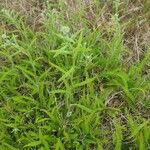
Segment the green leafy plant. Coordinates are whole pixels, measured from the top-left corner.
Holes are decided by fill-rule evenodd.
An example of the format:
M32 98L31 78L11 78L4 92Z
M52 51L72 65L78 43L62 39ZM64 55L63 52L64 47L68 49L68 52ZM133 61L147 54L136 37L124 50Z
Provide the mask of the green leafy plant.
M128 63L125 55L131 55L131 49L127 47L125 39L126 34L124 28L124 24L121 16L125 10L121 7L128 5L120 0L116 0L111 2L93 1L67 1L62 0L55 2L43 2L42 8L39 15L39 28L34 29L28 24L23 15L12 10L4 9L0 12L0 18L2 21L2 28L0 28L0 149L21 150L29 150L33 149L38 150L47 150L51 149L62 150L100 150L113 148L117 150L126 149L138 149L142 150L149 149L150 145L149 104L149 63L150 49L148 45L145 45L145 51L138 61L133 63ZM99 16L108 18L103 20ZM109 10L110 5L114 6ZM101 21L98 25L99 20Z

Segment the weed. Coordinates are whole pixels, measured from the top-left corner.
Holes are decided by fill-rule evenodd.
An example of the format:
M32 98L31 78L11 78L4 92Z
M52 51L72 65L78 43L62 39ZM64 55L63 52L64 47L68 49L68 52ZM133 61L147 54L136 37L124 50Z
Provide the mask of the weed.
M109 3L100 2L96 0L92 2L80 1L77 5L74 1L67 2L63 0L56 2L49 2L43 4L44 9L40 11L40 27L37 31L27 24L25 17L20 14L8 9L2 9L0 16L2 23L5 27L0 30L0 149L10 149L14 150L25 149L35 149L46 150L53 149L60 150L69 149L73 150L96 149L141 149L139 150L150 149L149 100L149 71L147 70L149 61L150 51L149 44L145 45L145 53L139 60L127 65L126 59L123 59L126 53L130 54L130 49L126 47L125 41L124 24L121 19L122 9L123 2L118 0L112 2L113 7L109 16L110 26L97 26L97 17L104 12L97 9L100 8L104 11L108 7ZM88 9L89 10L93 23L85 18ZM144 4L144 11L148 11ZM71 7L73 2L75 8ZM96 8L95 12L92 8Z

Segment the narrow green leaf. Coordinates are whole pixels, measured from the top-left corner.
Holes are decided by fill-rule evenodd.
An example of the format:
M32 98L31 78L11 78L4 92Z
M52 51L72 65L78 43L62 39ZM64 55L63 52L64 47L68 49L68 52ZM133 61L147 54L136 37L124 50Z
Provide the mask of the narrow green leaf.
M95 77L93 78L86 79L86 80L76 84L73 86L75 88L83 86L92 82L95 80Z
M32 142L28 144L27 144L23 147L35 147L41 145L41 141L36 141Z
M73 66L72 68L63 75L58 81L59 82L63 81L63 80L71 75L72 72L73 74L74 68Z
M71 104L70 107L74 107L72 106L77 107L89 113L92 113L94 111L92 110L87 107L80 104Z

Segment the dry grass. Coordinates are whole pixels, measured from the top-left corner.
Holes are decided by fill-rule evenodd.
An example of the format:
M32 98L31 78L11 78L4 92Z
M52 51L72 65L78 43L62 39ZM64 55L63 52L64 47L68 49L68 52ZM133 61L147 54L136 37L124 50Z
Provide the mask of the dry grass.
M150 4L149 0L130 0L124 1L122 0L119 12L120 12L120 18L124 27L123 29L125 34L125 42L128 47L136 53L136 58L139 62L139 58L142 54L144 50L145 45L147 45L150 40L150 9L149 11ZM111 21L110 17L111 18L110 14L114 13L114 8L112 8L112 3L114 2L109 0L100 4L101 8L95 6L92 0L81 0L83 1L75 0L66 0L66 3L67 9L63 10L58 10L59 12L63 14L66 20L71 20L76 12L78 12L82 9L84 8L85 14L85 18L91 28L98 28L96 27L107 29L105 28L109 28L112 24ZM12 0L1 0L4 7L9 8L24 15L25 19L27 23L35 28L39 27L40 17L41 13L45 7L44 0ZM47 2L54 5L60 1L58 0L48 0ZM80 29L83 25L79 25ZM80 24L79 21L78 24Z

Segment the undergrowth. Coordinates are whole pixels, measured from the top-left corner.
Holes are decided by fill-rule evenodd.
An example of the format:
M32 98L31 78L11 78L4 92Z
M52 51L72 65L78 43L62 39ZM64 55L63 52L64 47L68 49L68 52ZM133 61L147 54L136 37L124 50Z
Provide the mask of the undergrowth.
M93 149L97 150L108 149L123 150L130 149L136 149L145 150L150 148L150 134L149 113L150 105L149 98L150 78L148 69L148 65L150 56L150 48L147 44L144 56L137 62L130 64L126 58L130 54L130 50L124 44L124 34L119 16L119 1L114 2L114 11L111 15L112 26L104 30L100 28L90 28L88 23L84 18L84 9L77 13L69 21L59 13L60 12L49 5L41 14L40 28L37 32L24 23L24 17L7 9L2 9L0 17L6 27L0 29L0 150L31 150L48 150L52 149L61 150L84 150ZM68 9L63 1L57 7L61 9ZM77 21L75 25L73 21Z

